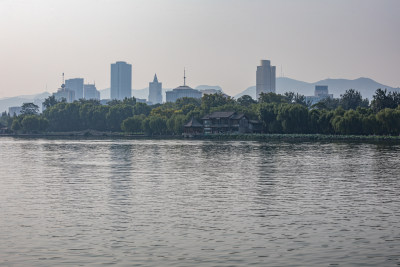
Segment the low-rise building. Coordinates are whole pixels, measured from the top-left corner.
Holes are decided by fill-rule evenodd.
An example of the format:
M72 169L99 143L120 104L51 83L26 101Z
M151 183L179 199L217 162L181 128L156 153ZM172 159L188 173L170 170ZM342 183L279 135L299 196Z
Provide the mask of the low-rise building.
M194 118L192 116L191 120L184 125L184 135L187 136L191 136L200 135L204 133L203 125Z
M233 133L248 133L261 132L261 128L258 126L262 125L257 121L252 121L247 118L244 114L238 114L232 111L227 112L214 112L205 116L202 118L204 130L204 134L210 134Z
M185 97L196 98L200 99L202 96L203 95L201 91L197 90L185 85L184 85L176 88L171 91L167 91L166 94L166 102L176 102L177 99Z
M186 97L193 98L202 98L202 94L203 95L201 91L194 89L186 85L186 76L184 71L184 85L176 88L171 91L167 91L166 94L166 102L176 102L177 99Z

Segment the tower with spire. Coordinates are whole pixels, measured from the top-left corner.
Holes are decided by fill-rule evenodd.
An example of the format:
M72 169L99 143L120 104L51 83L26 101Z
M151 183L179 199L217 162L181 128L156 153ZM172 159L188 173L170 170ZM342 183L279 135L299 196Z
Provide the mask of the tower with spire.
M154 104L162 103L162 83L158 82L158 79L156 73L154 76L153 82L150 82L149 85L149 94L148 101Z
M176 88L171 91L166 91L166 102L176 102L177 99L186 97L189 98L198 98L198 99L202 98L202 92L198 90L194 89L193 89L187 85L186 84L186 71L184 67L184 78L183 76L184 81L183 85Z

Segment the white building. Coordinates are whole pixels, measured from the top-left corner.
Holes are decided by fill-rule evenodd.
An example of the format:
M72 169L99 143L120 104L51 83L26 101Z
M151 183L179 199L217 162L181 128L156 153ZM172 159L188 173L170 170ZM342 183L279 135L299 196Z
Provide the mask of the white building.
M84 87L84 99L88 99L87 100L91 99L100 100L100 93L96 88L95 84L85 84Z
M111 65L111 85L110 89L111 99L123 100L125 98L132 98L132 68L131 64L127 64L127 62L119 61Z
M316 85L315 88L314 92L314 96L306 96L306 102L311 104L312 105L313 105L319 102L324 99L329 98L333 98L333 94L329 94L328 87L329 86L323 85Z
M186 77L184 72L184 85L176 88L171 91L167 91L166 94L166 102L176 102L177 99L185 97L196 98L202 98L202 92L198 90L192 89L191 87L187 86L186 85Z
M153 82L150 82L149 85L149 94L148 101L154 104L162 103L162 83L158 82L157 76L155 73L154 77Z
M269 60L261 60L260 65L261 66L257 66L256 77L256 93L257 99L258 99L261 92L266 93L275 93L276 91L276 68L275 66L271 66L271 64Z
M82 78L72 78L74 79L69 79L65 80L65 87L69 89L69 90L73 90L75 93L75 99L73 100L78 100L83 98L84 96L83 89L84 91L84 79Z

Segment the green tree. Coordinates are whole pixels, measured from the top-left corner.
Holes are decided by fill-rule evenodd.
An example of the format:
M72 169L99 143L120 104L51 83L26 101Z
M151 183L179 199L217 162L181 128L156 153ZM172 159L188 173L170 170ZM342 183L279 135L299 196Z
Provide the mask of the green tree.
M360 92L357 91L353 89L348 89L340 98L340 105L346 110L353 109L354 111L358 107L363 105L363 100Z
M169 133L176 134L178 135L183 133L184 127L185 122L187 121L185 116L181 114L177 114L175 115L174 115L166 121L167 128Z
M237 99L237 103L242 106L248 107L252 105L252 104L256 104L258 102L254 100L251 96L247 95L244 95L242 96L241 97Z
M52 95L50 96L44 100L43 105L46 109L50 108L50 107L54 106L60 102L61 102L56 99L54 95Z
M119 104L121 105L117 105L111 106L106 116L107 123L109 130L114 131L121 131L121 125L124 120L128 118L133 116L133 110L132 106L123 104Z
M258 98L259 103L278 103L276 104L283 103L289 103L289 98L283 95L272 93L262 93L264 92L260 93L259 100Z
M398 96L398 94L387 93L387 89L383 90L381 89L377 89L371 103L371 108L375 111L373 112L378 112L386 108L390 108L392 109L397 107L400 103L396 103L396 100L395 100Z
M22 129L26 132L36 132L40 130L40 120L39 116L33 115L28 115L24 116L21 122Z
M147 116L149 115L151 111L151 107L145 103L141 103L139 102L135 104L133 108L133 112L135 115L139 115L143 114L143 115Z
M311 106L311 108L315 109L324 110L334 110L339 107L340 101L339 99L336 99L328 97Z
M306 133L308 126L308 109L300 104L281 104L278 109L277 121L281 122L282 128L284 133Z
M16 132L22 129L22 127L20 122L18 118L16 116L13 120L11 128L14 132Z
M286 97L288 103L299 104L304 106L308 106L310 104L308 103L307 102L305 96L297 93L291 92L287 92L283 95Z
M123 121L121 127L124 132L138 133L143 131L142 126L143 118L144 116L135 115L132 117L128 118Z
M383 134L395 135L399 135L400 133L400 110L396 109L392 109L386 108L377 113L376 116L377 122L379 122L382 128Z
M22 105L21 114L24 115L35 115L39 113L39 107L33 103L25 103Z
M136 103L137 105L137 101L135 97L130 97L132 98L124 98L122 102L122 104L131 106L135 106Z
M175 103L176 108L179 109L183 109L181 108L187 105L192 105L196 107L200 107L201 103L201 99L186 97L182 97L184 98L179 98Z
M156 116L152 116L154 117L150 117L149 125L151 129L152 134L156 134L160 135L165 133L166 131L166 121L164 118Z
M280 123L277 120L277 106L276 104L268 103L262 103L258 105L258 117L261 122L262 122L263 126L265 132L270 133L277 133L282 131L282 127Z
M228 104L234 104L235 102L232 98L221 93L218 93L214 94L204 94L201 100L201 105L202 111L203 109L205 113L209 113L209 112L211 108L220 106Z
M336 133L343 134L362 134L364 133L363 128L363 122L362 115L360 114L355 110L350 110L346 111L343 115L335 116L332 121L332 125Z

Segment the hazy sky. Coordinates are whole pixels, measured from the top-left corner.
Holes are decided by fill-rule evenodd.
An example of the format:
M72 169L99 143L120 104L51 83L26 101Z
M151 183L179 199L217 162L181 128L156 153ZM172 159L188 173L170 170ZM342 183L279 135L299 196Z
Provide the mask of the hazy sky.
M379 0L371 1L334 0L330 1L317 0L277 1L259 0L34 0L0 0L0 97L40 93L45 91L54 92L60 86L62 72L67 78L84 77L86 83L95 81L98 89L108 88L110 84L110 63L124 60L133 65L133 89L146 88L156 72L164 88L173 88L183 84L183 67L187 68L187 83L193 87L201 84L220 85L226 93L233 95L255 84L255 71L260 59L270 59L273 65L277 65L277 77L281 72L281 66L286 77L312 82L327 78L349 78L368 77L390 86L400 87L400 1Z

